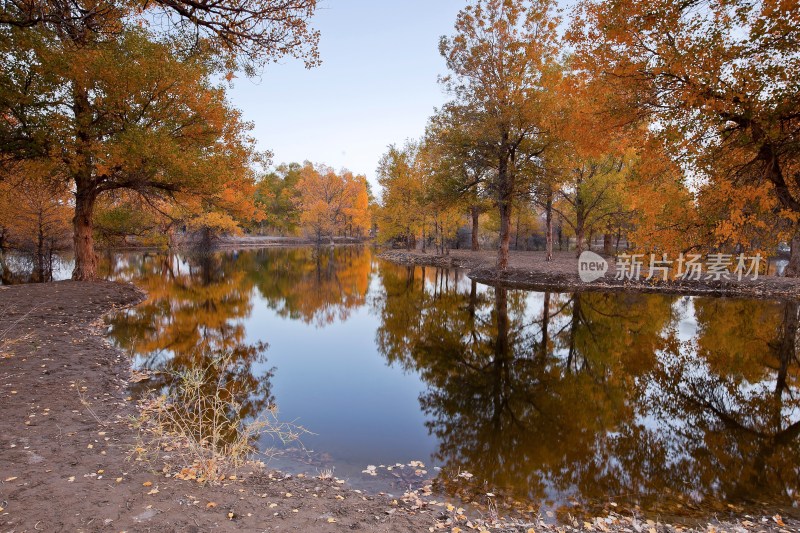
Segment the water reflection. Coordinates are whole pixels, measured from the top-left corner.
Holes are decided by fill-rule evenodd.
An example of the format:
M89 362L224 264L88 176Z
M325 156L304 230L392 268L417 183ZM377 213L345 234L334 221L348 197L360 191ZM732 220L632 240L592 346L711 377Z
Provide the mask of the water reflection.
M456 473L469 470L486 487L515 498L573 504L559 510L576 512L572 505L614 500L664 512L684 512L691 507L704 509L768 502L790 505L795 501L800 461L796 342L799 304L699 298L694 299L629 293L534 294L496 289L477 294L474 283L441 294L439 283L427 284L411 269L383 269L387 297L380 303L383 325L378 331L378 344L385 357L419 373L430 387L419 400L429 418L428 426L439 442L435 458L447 467L441 480L452 491L465 490Z
M336 320L345 321L352 310L365 304L367 291L372 267L372 257L368 250L356 247L328 248L306 248L248 252L256 264L249 274L261 296L266 300L268 306L281 316L320 326L330 324Z
M252 307L250 295L252 284L247 278L248 266L246 258L220 254L184 259L171 255L128 255L122 260L106 263L111 278L134 281L147 292L147 299L141 304L110 319L114 337L119 346L137 355L139 367L153 371L150 380L133 385L141 393L150 388L165 392L178 386L178 374L188 369L201 370L203 386L200 393L208 396L208 404L212 403L213 395L220 392L226 396L221 399L228 409L238 407L237 413L214 413L218 416L227 415L228 419L254 419L274 403L271 388L272 369L257 369L265 362L266 342L247 343L245 339L245 329L241 320L250 314ZM208 421L202 412L194 419L199 426ZM225 437L231 441L235 440L234 434Z
M146 302L112 320L116 341L136 355L143 365L157 369L177 369L207 364L204 354L226 351L236 354L238 370L227 378L244 397L242 405L252 415L274 403L320 435L313 443L320 454L316 467L336 467L358 485L362 467L417 458L442 467L436 484L451 494L493 491L510 499L551 506L564 513L610 501L652 512L680 514L764 503L791 507L800 483L800 416L797 349L798 303L687 297L629 293L536 293L489 288L470 281L462 273L430 268L401 267L374 260L368 250L354 247L331 249L280 249L218 254L201 258L132 254L109 261L110 277L132 280L149 292ZM411 401L386 385L396 382L415 392ZM310 375L323 366L329 378L309 385ZM456 476L466 470L475 476L470 482ZM407 429L425 426L429 435Z

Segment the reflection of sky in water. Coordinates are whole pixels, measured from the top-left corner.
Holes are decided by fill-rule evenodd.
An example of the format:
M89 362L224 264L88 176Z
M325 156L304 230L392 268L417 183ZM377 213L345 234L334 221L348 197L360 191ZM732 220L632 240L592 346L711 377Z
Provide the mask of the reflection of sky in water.
M294 421L316 434L303 436L304 447L332 456L339 477L358 476L367 465L422 460L427 462L436 444L424 427L424 416L419 409L418 395L426 388L417 375L405 372L396 365L387 367L385 360L376 356L375 335L380 320L365 306L355 310L347 319L318 327L278 316L256 299L251 316L245 321L248 342L262 340L269 343L265 367L276 367L272 390L279 408L281 419Z

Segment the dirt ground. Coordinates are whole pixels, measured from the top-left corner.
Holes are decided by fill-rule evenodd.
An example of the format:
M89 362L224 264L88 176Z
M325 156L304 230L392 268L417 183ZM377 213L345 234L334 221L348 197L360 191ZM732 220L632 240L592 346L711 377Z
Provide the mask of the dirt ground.
M47 284L0 287L0 400L3 407L0 429L0 531L342 531L351 529L373 531L426 531L438 521L432 512L412 515L385 498L359 494L331 480L288 478L277 474L251 470L225 486L204 486L150 471L150 466L131 460L137 437L129 422L137 407L126 397L131 362L102 336L102 314L138 301L142 295L131 286L105 282L88 283L62 282Z
M509 268L501 272L495 268L497 251L483 250L475 252L468 250L452 250L445 256L418 251L388 250L381 253L380 257L396 263L463 268L468 270L468 277L481 283L533 290L625 291L657 292L694 295L735 296L762 298L800 298L800 278L788 278L771 275L752 280L745 278L741 281L731 280L667 281L648 281L644 279L646 268L640 280L616 280L615 259L608 258L609 268L604 277L589 283L582 282L578 275L578 262L574 251L554 252L552 260L547 262L543 251L511 251L509 257Z
M251 468L223 485L214 486L168 477L149 463L134 461L137 434L130 423L138 408L129 396L130 361L103 337L103 314L138 302L143 295L132 286L107 282L86 283L62 282L46 284L0 287L0 401L4 411L0 420L0 532L50 531L338 531L355 530L385 532L437 531L628 531L633 532L676 531L674 527L612 514L591 522L557 526L538 520L534 523L481 522L480 511L464 510L422 500L416 496L392 501L387 496L362 494L333 479L302 478ZM785 522L779 517L743 517L736 523L714 523L717 531L797 531L800 523Z

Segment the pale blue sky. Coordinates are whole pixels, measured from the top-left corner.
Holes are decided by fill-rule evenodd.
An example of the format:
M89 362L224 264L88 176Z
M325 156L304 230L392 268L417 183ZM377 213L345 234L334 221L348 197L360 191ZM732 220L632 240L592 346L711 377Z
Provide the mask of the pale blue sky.
M286 60L281 64L268 66L259 81L238 77L230 91L230 99L255 126L254 134L260 148L274 151L274 163L309 160L367 175L373 185L378 161L387 145L422 136L428 116L447 99L436 77L445 73L445 64L438 52L439 36L452 34L457 12L466 4L466 0L321 0L313 25L321 31L320 53L323 65L307 71L300 61Z

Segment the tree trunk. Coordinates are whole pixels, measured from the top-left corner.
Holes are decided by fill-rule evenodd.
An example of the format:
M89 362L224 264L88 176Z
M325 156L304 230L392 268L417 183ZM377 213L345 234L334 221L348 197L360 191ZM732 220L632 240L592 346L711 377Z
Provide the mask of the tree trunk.
M498 250L497 263L496 267L500 271L508 269L511 220L512 209L510 199L506 198L499 202L500 220L500 245Z
M559 220L558 231L557 229L559 247L559 251L563 251L563 222Z
M608 232L604 233L603 248L604 254L609 256L612 255L613 239L612 233Z
M509 249L512 209L512 201L514 197L515 187L514 162L513 152L509 150L508 140L509 136L507 131L502 133L502 141L497 176L498 203L500 218L500 245L498 251L496 269L502 272L508 268L509 256Z
M584 251L585 245L585 222L583 214L582 209L577 209L576 205L576 224L575 228L576 238L576 255L579 256Z
M97 258L94 251L93 232L93 211L96 198L94 191L88 190L81 184L75 184L79 188L76 192L75 213L73 220L75 264L72 275L72 280L83 281L90 281L96 279Z
M788 277L800 277L800 233L796 233L793 237L790 244L790 257L788 265L784 271L784 275Z
M553 249L553 196L552 189L548 187L545 210L546 220L546 261L552 261Z
M75 264L72 275L72 280L83 281L88 281L96 279L97 258L94 251L93 232L93 211L97 193L93 181L92 130L93 115L89 98L89 91L76 82L73 87L73 110L75 118L76 137L77 139L74 178L75 184L75 213L73 219Z
M34 271L32 275L32 281L37 282L47 282L45 272L45 252L44 248L45 242L45 237L43 231L43 217L41 207L38 213L38 227L36 245L36 254Z
M471 209L472 224L471 245L471 251L479 251L480 248L478 239L479 235L479 219L480 211L477 206L473 206Z

